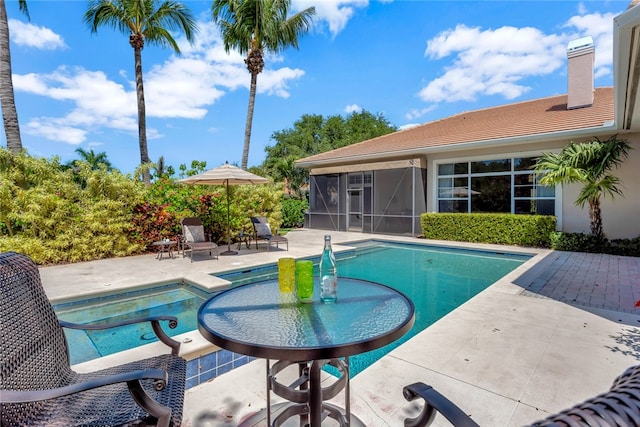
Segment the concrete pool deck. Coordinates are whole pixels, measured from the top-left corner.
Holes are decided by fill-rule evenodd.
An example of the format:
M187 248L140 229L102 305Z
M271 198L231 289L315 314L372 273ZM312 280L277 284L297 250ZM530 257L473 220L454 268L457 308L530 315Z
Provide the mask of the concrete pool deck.
M533 258L356 376L351 383L351 412L369 426L400 426L406 416L415 416L417 404L405 402L401 387L419 381L430 384L459 405L482 426L517 426L531 423L607 390L615 377L640 360L640 309L633 306L640 298L640 258L445 242L431 242L418 239L356 233L331 232L334 249L339 250L342 243L372 238L418 243L429 243L532 253ZM288 233L290 251L241 248L240 255L211 260L201 254L191 263L188 258L163 259L158 261L153 254L40 268L42 280L48 296L55 301L78 295L118 290L140 285L183 279L213 287L225 283L208 274L276 262L282 256L305 257L319 254L322 250L324 230L300 230ZM266 407L265 361L257 360L186 391L183 426L208 426L265 425L263 421L248 423L246 418ZM434 425L448 425L439 415Z

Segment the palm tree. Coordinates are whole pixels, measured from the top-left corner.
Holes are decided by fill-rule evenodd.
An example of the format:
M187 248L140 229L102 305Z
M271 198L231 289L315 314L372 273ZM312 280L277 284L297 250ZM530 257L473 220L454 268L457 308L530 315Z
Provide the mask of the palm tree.
M534 166L537 173L541 175L539 182L544 185L555 185L567 183L580 183L584 185L579 194L575 204L583 208L588 202L591 234L599 238L604 238L600 200L602 196L610 195L613 199L616 195L623 195L620 186L621 182L619 178L610 174L611 169L619 166L626 159L631 148L627 142L618 138L614 135L605 141L601 141L597 138L593 141L577 144L572 142L562 149L561 153L543 153Z
M247 167L258 74L262 72L264 67L263 52L277 53L290 46L298 48L298 37L309 31L311 24L311 18L315 13L315 7L308 8L288 17L288 12L291 0L214 0L212 6L213 21L221 27L225 50L229 52L232 48L247 56L245 63L251 76L249 103L245 131L244 143L241 167L246 171Z
M88 150L88 151L78 147L75 151L80 157L80 161L84 161L90 165L92 170L95 170L99 169L100 165L104 165L108 170L112 170L112 166L110 162L107 158L107 154L105 152L95 153L93 149Z
M12 73L10 47L10 40L6 8L4 0L0 0L0 101L8 150L13 153L18 153L23 149L22 145L16 107L14 97L14 92L12 80ZM18 0L19 8L29 19L29 15L26 0Z
M189 43L193 42L197 27L190 11L183 3L167 0L161 2L157 0L91 0L83 19L90 27L93 33L97 32L98 27L106 25L129 35L129 42L134 50L138 120L139 142L141 161L142 165L150 163L148 152L146 134L146 119L141 60L141 53L145 44L156 45L163 47L170 47L179 54L180 50L170 31L178 31L184 34ZM143 168L143 179L146 184L150 183L149 168Z
M154 172L155 178L159 179L168 175L168 168L165 162L164 157L165 156L160 156L157 162L153 166L155 173Z
M293 192L298 197L300 197L302 188L308 180L308 176L306 171L295 166L295 162L297 158L292 155L279 159L272 169L272 173L277 180L283 180L287 194L291 195Z

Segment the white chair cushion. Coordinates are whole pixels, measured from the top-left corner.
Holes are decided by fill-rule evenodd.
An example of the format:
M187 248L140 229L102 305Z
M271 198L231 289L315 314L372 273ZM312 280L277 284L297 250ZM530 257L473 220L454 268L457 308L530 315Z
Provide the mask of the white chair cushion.
M256 228L256 232L258 236L271 236L272 234L269 224L259 223L254 224Z
M203 226L185 225L185 240L188 242L205 242L204 230Z

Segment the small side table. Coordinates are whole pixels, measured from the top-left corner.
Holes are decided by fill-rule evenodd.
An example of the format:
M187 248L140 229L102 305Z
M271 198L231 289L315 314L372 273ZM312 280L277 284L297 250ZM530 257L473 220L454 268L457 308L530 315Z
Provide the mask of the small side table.
M247 249L250 249L250 245L252 237L252 235L248 233L245 233L242 229L239 234L236 237L239 239L237 243L237 250L240 250L243 242L244 242L245 245Z
M156 258L161 261L164 253L166 253L169 258L174 258L173 251L173 247L177 245L177 242L174 240L170 240L166 241L157 241L152 243L152 246L158 247L158 250Z

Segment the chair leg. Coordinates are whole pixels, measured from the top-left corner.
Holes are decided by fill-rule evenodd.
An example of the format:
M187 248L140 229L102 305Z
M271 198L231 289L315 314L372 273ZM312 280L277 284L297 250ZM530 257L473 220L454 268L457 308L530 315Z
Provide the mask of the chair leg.
M154 400L146 393L138 380L126 381L131 395L138 405L151 415L157 419L157 427L169 427L171 419L172 409L164 406Z

